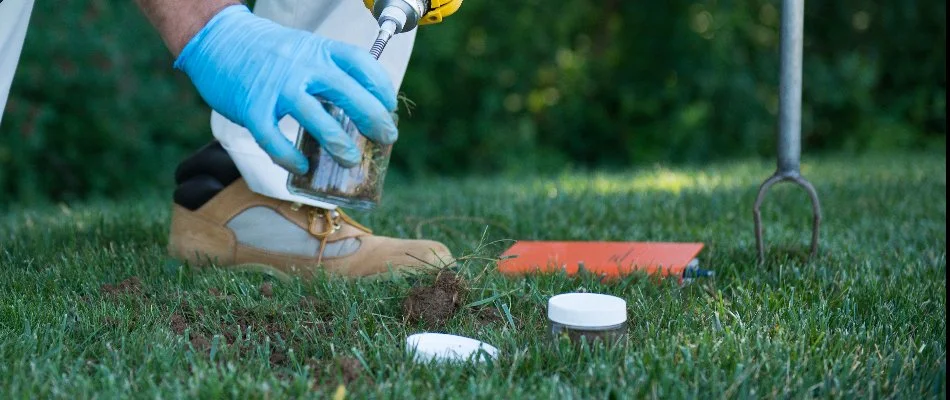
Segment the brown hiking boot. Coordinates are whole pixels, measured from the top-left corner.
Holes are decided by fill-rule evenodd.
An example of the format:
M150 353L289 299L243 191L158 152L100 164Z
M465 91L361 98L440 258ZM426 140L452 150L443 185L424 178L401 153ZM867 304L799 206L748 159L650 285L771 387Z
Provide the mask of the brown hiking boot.
M310 278L319 267L331 273L352 277L364 277L429 268L442 268L454 262L450 251L441 243L425 240L407 240L377 236L339 210L327 210L300 205L259 195L250 190L243 179L238 178L194 210L190 210L177 202L173 207L169 247L170 256L198 266L213 264L222 267L232 267L268 272L282 278L294 276Z

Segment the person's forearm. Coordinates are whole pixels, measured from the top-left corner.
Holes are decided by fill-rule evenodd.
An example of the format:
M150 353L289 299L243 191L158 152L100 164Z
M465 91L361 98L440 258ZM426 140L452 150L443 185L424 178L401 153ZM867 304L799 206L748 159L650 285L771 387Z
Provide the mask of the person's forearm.
M157 29L173 56L177 57L189 40L216 14L222 9L230 5L241 4L238 0L135 0L153 26Z

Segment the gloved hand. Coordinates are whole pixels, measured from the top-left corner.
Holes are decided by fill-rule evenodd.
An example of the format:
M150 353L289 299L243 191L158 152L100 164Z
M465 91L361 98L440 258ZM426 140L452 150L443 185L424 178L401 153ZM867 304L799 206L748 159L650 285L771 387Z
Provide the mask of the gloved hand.
M383 67L364 50L303 31L287 28L254 15L242 4L225 8L211 19L184 47L174 65L189 76L201 95L210 106L228 119L249 129L258 144L277 164L294 173L306 173L309 161L279 132L277 121L288 113L317 139L328 153L343 166L355 166L362 156L354 143L314 96L328 100L344 110L366 137L379 143L391 144L398 138L397 130L390 113L397 108L396 93Z

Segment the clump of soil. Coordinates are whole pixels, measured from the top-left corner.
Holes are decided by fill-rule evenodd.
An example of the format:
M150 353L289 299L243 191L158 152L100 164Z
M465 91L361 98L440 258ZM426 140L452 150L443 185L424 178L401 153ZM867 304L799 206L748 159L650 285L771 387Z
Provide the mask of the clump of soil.
M476 311L475 315L476 319L480 325L491 325L505 322L504 319L495 307L483 307Z
M304 296L306 297L301 297L298 303L299 310L307 316L299 322L304 325L313 326L324 325L328 321L333 319L333 314L328 304L324 301L312 296Z
M364 376L364 369L361 363L356 358L350 357L343 357L332 360L323 360L312 358L308 360L307 365L313 375L313 386L334 386L339 383L348 385ZM329 369L331 376L338 372L342 382L328 380L329 377L322 374L325 369Z
M143 287L141 281L138 277L133 276L114 285L112 284L103 284L100 288L100 293L110 296L127 295L134 295L139 296L144 293Z
M238 309L231 313L234 317L237 326L237 330L242 338L248 336L249 333L253 331L261 335L261 340L265 336L273 340L281 339L286 340L291 337L291 331L282 323L276 314L269 313L265 315L257 315L249 309ZM221 328L224 332L225 339L230 344L240 338L234 335L235 327L222 321Z
M291 364L290 351L300 347L302 338L294 334L294 327L298 322L291 323L285 320L283 311L262 311L244 308L229 310L223 315L212 313L206 313L204 308L194 306L185 300L181 300L180 305L170 316L169 327L173 332L186 340L196 352L209 353L211 346L211 338L219 336L223 345L230 346L235 357L248 357L262 344L270 342L271 353L268 362L273 367L285 367ZM315 330L319 333L328 333L329 329L327 322L333 317L327 310L324 303L312 297L304 297L299 300L303 318L296 318L303 327ZM216 290L208 290L213 296L221 293Z
M209 339L203 335L199 333L192 332L190 335L190 342L196 351L201 352L208 352L211 347L211 343Z
M172 314L170 320L170 328L178 335L184 335L187 330L189 341L195 351L206 353L210 351L211 346L211 342L199 326L195 322L204 314L204 310L200 308L194 311L187 301L181 301L179 310Z
M299 298L298 305L302 311L307 312L313 312L322 311L325 307L325 303L313 296L307 296Z
M291 174L290 186L311 196L324 197L328 196L358 202L378 203L381 197L383 179L388 167L392 145L381 145L353 132L346 132L355 136L356 144L362 155L362 160L356 167L344 168L327 156L324 156L322 146L311 134L302 133L298 140L298 148L310 161L310 170L303 175Z
M220 300L228 301L229 302L235 299L235 296L232 294L228 294L223 290L218 288L212 287L207 290L207 294L214 297L215 299Z
M272 353L269 358L269 363L275 367L280 366L284 366L289 364L290 360L289 358L284 352L275 350Z
M345 357L347 358L341 358L336 361L341 373L345 384L348 384L358 379L363 373L363 368L361 363L356 358Z
M411 323L422 322L429 327L442 327L457 312L461 305L464 288L462 279L452 272L444 271L437 276L436 280L432 286L413 287L403 303L403 314Z
M269 298L273 297L273 286L270 282L266 282L262 284L261 283L259 290L261 295L266 298Z
M171 319L170 325L173 331L178 335L182 335L189 326L187 319L180 313L177 312L172 314Z

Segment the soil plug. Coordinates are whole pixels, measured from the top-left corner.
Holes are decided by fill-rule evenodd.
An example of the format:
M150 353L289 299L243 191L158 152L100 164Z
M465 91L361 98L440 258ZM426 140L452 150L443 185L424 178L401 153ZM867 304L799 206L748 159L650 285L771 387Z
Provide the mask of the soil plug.
M444 271L436 278L436 282L431 286L414 287L403 303L403 312L407 319L413 323L421 321L428 327L442 327L461 307L464 290L461 279L453 272Z
M388 167L392 145L382 145L368 139L362 135L349 117L338 107L326 101L320 100L324 107L356 144L363 157L358 164L351 168L344 167L335 161L328 152L324 151L318 141L301 126L298 133L297 148L308 158L310 167L304 175L289 174L287 186L291 193L343 207L351 207L370 211L377 206L381 199L384 179ZM397 121L397 115L393 113L393 122Z

